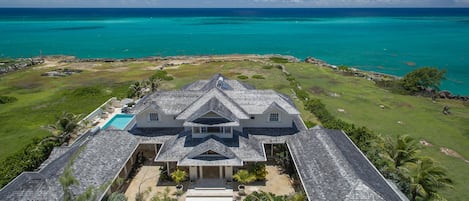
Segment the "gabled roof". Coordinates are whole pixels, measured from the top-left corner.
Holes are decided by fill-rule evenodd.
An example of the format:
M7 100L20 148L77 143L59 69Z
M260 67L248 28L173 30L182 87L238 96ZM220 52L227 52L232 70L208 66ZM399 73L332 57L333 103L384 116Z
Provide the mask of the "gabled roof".
M218 87L223 90L251 90L256 88L252 86L235 80L230 80L220 74L216 74L213 76L208 80L199 80L192 83L181 88L183 89L180 90L187 91L207 91L217 87L217 82L218 84L221 77L223 81L223 85Z
M236 103L245 111L247 111L251 114L261 114L270 107L274 103L280 108L284 110L289 114L300 114L293 104L285 99L282 95L272 90L246 90L242 91L223 91L229 97Z
M139 101L136 105L134 109L132 109L132 113L137 114L146 109L150 105L155 104L160 107L162 112L168 115L177 115L180 113L201 96L205 93L201 91L159 91L145 97Z
M236 121L239 119L249 119L249 116L227 96L217 88L213 88L202 96L188 107L181 113L175 119L181 120L192 121L201 116L209 112L214 112L232 121Z
M384 178L342 131L325 129L316 126L315 128L301 132L292 136L287 140L287 144L291 152L295 165L307 194L309 200L361 200L398 201L403 199L399 195L388 183Z
M214 139L211 138L196 146L184 157L178 161L178 165L183 166L215 166L222 165L241 166L243 165L243 161L237 157L235 153L231 149ZM204 156L203 154L209 151L212 151L218 154L218 156Z

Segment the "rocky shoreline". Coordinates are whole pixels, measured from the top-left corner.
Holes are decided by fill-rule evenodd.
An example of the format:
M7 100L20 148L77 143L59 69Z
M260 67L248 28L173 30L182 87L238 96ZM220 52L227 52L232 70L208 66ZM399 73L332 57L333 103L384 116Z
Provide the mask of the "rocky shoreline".
M35 57L33 58L26 58L12 59L5 62L0 62L0 75L3 74L20 70L24 69L40 64L44 63L44 59L41 57Z
M75 56L59 55L55 55L40 57L11 59L15 62L7 63L0 63L0 74L3 74L32 67L32 66L42 64L49 59L56 60L60 63L83 63L102 62L106 63L121 62L141 62L145 61L150 62L163 61L163 64L158 68L163 69L166 67L176 66L184 64L200 64L214 62L247 61L261 62L267 65L272 65L271 61L266 63L265 59L269 59L274 57L284 59L290 62L302 62L312 64L321 67L333 69L335 71L345 73L349 75L363 78L372 81L392 80L401 79L401 77L378 72L360 70L355 68L332 65L322 60L312 57L308 57L302 60L290 55L269 54L264 55L250 54L229 54L227 55L217 55L195 56L166 56L168 57L155 56L139 58L76 58ZM464 96L452 94L450 91L444 90L437 93L436 97L443 99L451 99L465 101L469 101L469 96ZM283 65L278 65L284 69Z

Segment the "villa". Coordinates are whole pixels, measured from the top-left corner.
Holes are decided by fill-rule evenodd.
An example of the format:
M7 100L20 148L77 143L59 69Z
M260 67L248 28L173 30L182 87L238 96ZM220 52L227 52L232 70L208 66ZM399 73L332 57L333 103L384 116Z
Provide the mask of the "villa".
M230 80L218 74L207 80L200 80L188 85L177 91L159 91L144 97L129 111L133 116L132 121L121 129L111 126L101 130L95 129L87 133L70 146L55 148L48 160L35 172L24 172L0 191L0 200L62 200L63 192L59 179L67 165L71 166L72 172L80 184L72 188L73 194L81 194L90 186L98 187L118 178L127 178L134 164L143 157L166 168L166 175L179 168L189 173L190 181L195 182L204 179L215 179L231 182L234 173L252 163L265 163L273 155L275 146L285 145L289 151L305 192L309 200L387 200L391 201L406 200L396 187L385 179L346 135L343 131L326 129L318 126L310 129L306 128L294 103L288 96L271 90L258 90L251 86L236 80ZM101 199L115 190L111 185L97 198Z

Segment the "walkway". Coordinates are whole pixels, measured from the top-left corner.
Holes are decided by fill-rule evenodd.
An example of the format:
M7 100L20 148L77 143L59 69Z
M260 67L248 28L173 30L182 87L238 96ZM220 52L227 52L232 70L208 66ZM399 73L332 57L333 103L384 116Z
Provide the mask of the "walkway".
M191 186L188 190L186 194L186 201L233 201L233 190L230 183L226 183L223 179L200 179Z

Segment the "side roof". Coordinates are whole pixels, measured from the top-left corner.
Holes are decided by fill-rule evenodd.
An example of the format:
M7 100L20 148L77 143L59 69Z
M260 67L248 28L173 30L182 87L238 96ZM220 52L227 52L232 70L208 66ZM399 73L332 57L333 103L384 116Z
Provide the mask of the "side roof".
M314 128L297 134L288 139L287 144L290 150L298 172L306 191L309 200L376 200L397 201L404 200L399 195L361 152L342 131L325 129L318 126Z

